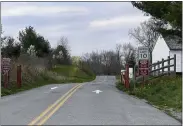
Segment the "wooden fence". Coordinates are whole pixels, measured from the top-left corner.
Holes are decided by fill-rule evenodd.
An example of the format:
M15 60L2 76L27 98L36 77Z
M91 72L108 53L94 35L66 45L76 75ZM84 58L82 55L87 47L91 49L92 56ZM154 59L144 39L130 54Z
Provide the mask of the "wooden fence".
M166 74L167 75L176 74L176 55L173 56L175 57L170 58L170 57L169 55L167 59L162 59L162 61L159 61L150 65L149 68L150 69L149 74L151 76L158 76L164 74L162 75ZM171 61L173 61L173 64L171 64ZM173 66L173 70L171 69Z
M165 75L176 75L176 55L173 56L175 57L170 57L169 55L167 59L162 59L162 61L159 61L150 65L149 66L149 74L148 76L144 76L140 75L139 77L138 74L135 78L136 82L138 83L143 81L150 80L156 77L159 77Z

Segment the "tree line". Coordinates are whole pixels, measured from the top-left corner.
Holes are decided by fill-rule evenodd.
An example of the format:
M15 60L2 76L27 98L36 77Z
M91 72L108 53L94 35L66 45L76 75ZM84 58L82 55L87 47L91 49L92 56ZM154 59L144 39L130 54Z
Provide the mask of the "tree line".
M83 63L88 64L95 74L100 75L115 75L120 74L120 70L125 68L125 64L129 63L130 67L134 67L136 63L137 57L137 49L130 43L124 43L123 45L121 44L116 44L116 46L115 50L111 50L93 51L92 53L88 53L84 54L81 58Z
M23 30L19 32L18 36L18 40L16 40L12 37L11 36L7 36L1 37L1 56L4 57L12 58L17 59L22 54L28 54L33 55L34 53L36 57L43 58L49 57L54 60L55 63L66 64L71 64L71 58L68 45L68 41L67 37L62 36L58 42L58 44L56 48L51 48L50 43L45 37L37 33L35 29L31 26L27 27ZM56 57L53 57L54 56Z

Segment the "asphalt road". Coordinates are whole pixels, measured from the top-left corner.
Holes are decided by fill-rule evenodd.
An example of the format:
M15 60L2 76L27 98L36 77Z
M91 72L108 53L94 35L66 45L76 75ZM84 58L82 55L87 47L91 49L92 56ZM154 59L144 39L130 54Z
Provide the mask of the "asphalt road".
M181 123L157 109L148 104L143 101L130 96L122 92L117 90L115 86L115 81L116 81L114 76L98 76L95 81L81 84L81 88L79 84L66 84L58 85L60 84L53 85L53 84L16 94L17 95L6 96L1 99L1 124L4 125L139 125L181 125ZM96 90L103 91L98 94L92 92ZM73 88L67 95L63 95L67 92Z

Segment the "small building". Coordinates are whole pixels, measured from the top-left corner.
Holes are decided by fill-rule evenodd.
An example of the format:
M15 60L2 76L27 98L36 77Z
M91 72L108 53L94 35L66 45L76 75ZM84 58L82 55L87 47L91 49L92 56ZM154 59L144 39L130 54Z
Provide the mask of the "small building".
M176 53L176 73L182 73L182 42L179 41L183 41L181 40L183 39L177 36L171 36L165 37L159 36L159 37L154 47L152 54L152 63L154 63L158 61L160 61L163 59L161 58L166 59L168 58L169 55L171 59ZM173 68L169 69L172 70L173 70ZM172 61L171 64L173 63ZM166 63L165 65L167 65ZM165 70L166 72L166 69Z

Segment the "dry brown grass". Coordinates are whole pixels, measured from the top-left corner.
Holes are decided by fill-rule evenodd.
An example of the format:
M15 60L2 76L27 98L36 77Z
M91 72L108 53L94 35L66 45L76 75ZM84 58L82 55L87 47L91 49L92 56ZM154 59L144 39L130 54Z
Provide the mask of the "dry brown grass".
M17 76L17 66L20 65L21 65L22 71L22 81L29 82L31 82L35 80L35 78L39 77L39 75L43 72L48 69L48 60L45 58L43 58L33 57L26 54L22 54L18 59L12 59L11 62L11 69L9 74L10 76L9 81L11 82L9 83L11 86L12 82L16 82Z
M18 59L12 59L11 64L10 76L10 80L8 88L1 87L1 96L11 95L12 94L22 91L28 90L34 88L35 88L49 84L54 84L73 83L80 83L90 81L94 79L96 77L87 75L84 71L82 71L74 66L70 65L66 66L62 65L60 65L55 68L50 68L50 64L51 64L47 58L42 59L44 58L31 57L27 55L23 54L25 55L21 55ZM17 75L17 65L21 65L22 67L22 86L23 87L19 88L16 83ZM75 71L75 69L78 69L78 71ZM78 75L76 76L70 76L72 75ZM72 73L71 75L67 73Z

